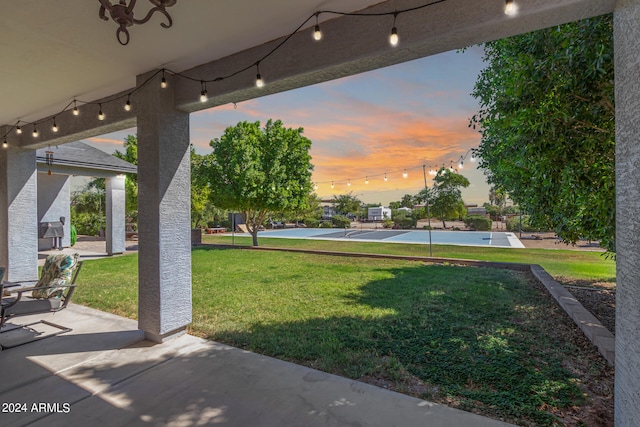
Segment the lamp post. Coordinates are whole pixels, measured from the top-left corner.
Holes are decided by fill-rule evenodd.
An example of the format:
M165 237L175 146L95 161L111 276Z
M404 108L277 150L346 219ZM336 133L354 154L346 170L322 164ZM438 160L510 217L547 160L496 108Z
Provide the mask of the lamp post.
M430 218L429 195L429 190L427 185L426 174L426 165L423 164L423 173L425 189L425 203L427 208L428 222L429 244L430 253L430 257L433 257L432 250L432 242L431 225Z

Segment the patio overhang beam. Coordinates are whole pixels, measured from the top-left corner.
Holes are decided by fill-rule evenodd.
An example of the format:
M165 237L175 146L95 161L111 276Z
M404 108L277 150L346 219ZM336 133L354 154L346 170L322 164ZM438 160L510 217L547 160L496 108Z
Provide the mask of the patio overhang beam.
M389 46L387 36L393 23L389 20L350 16L337 18L322 23L323 39L319 42L313 42L310 29L297 33L270 57L260 63L260 72L267 84L261 88L255 87L256 68L252 67L237 76L208 84L209 101L200 102L201 80L210 80L218 76L225 76L254 63L268 53L285 38L279 39L191 69L183 72L196 81L176 78L176 108L190 113L220 105L242 101L352 75L387 66L517 34L612 12L617 0L542 0L522 2L519 14L511 18L503 13L504 0L450 0L430 7L399 15L397 25L400 37L400 45L394 48ZM424 4L424 0L411 0L380 4L365 10L373 13L404 9Z

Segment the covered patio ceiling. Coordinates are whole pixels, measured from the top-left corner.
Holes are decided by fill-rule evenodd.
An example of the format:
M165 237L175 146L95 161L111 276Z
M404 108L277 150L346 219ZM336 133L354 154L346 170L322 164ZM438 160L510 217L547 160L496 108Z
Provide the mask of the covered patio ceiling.
M613 11L616 0L520 0L520 14L510 18L503 15L504 0L404 0L381 2L374 0L272 0L265 2L250 0L219 2L204 0L180 0L168 10L173 19L173 26L167 30L159 25L167 20L159 14L154 15L148 23L130 27L131 40L127 46L120 45L116 38L117 24L99 19L100 1L67 0L63 3L23 0L2 3L0 16L2 65L0 72L0 138L19 121L26 124L40 121L57 114L72 100L97 101L136 88L136 77L150 71L164 68L192 76L196 81L180 80L176 103L179 109L190 112L226 103L244 100L365 71L501 37ZM275 62L261 64L272 83L260 91L250 85L255 72L251 70L216 87L217 95L204 104L197 102L200 85L197 79L212 79L251 64L318 10L385 12L406 9L434 2L439 3L424 9L400 15L397 21L402 43L396 49L389 48L386 38L392 24L392 17L386 16L368 19L322 14L319 18L325 33L337 35L323 39L323 46L311 48L313 42L308 36L291 38ZM51 142L60 143L135 125L135 116L127 120L111 113L111 126L85 125L70 132L50 135L43 131L38 141L24 138L20 146L37 148ZM134 9L137 18L142 18L152 6L149 1L139 0ZM311 20L303 28L309 33L315 22Z

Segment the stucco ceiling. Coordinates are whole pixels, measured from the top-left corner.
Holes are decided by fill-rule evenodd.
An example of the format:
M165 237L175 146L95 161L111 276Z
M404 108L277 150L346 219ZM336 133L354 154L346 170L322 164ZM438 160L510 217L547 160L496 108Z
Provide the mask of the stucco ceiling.
M318 9L356 11L380 2L379 0L271 0L267 1L249 0L180 0L168 10L173 18L173 26L166 30L159 25L167 20L157 13L144 25L130 27L131 41L126 47L116 41L116 25L113 21L105 22L98 17L100 3L96 0L68 0L62 1L22 0L0 2L0 26L2 33L0 40L0 124L13 124L18 120L33 121L58 111L73 98L92 100L134 87L136 74L163 67L179 71L264 43L287 34ZM146 0L138 0L134 10L137 18L142 18L152 5Z

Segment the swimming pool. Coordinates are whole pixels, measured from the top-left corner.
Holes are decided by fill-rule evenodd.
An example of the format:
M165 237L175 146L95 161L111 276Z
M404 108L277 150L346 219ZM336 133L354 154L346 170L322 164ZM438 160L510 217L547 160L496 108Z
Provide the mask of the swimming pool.
M345 240L365 242L369 241L416 244L429 244L429 232L425 230L399 230L377 229L332 229L310 228L296 228L294 229L272 230L261 231L258 237L301 239L334 240ZM469 246L484 246L508 248L525 248L514 233L506 232L443 231L434 229L431 233L431 240L433 244L443 244Z

